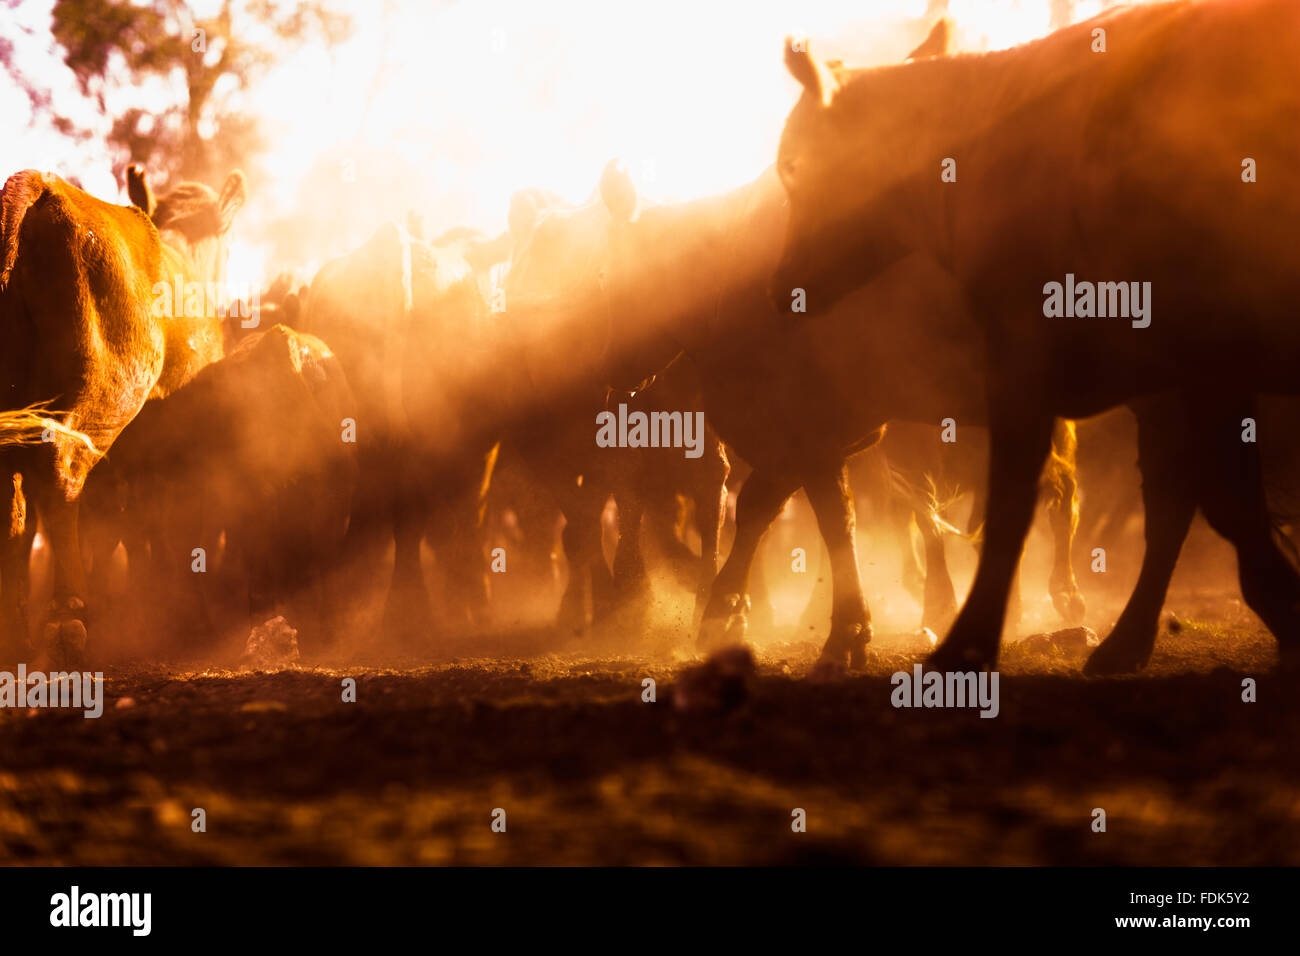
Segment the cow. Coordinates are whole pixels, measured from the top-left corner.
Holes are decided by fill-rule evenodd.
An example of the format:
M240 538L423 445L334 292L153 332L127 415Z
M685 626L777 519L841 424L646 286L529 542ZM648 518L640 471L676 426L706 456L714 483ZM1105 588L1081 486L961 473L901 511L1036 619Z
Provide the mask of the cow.
M509 220L516 247L504 283L501 323L527 377L539 387L540 411L507 433L507 447L526 458L533 473L551 472L547 484L566 515L564 543L571 570L570 584L561 602L560 626L582 631L584 591L590 587L594 621L645 586L646 574L641 538L643 516L678 560L694 563L695 616L701 616L717 568L730 464L719 439L706 422L699 458L687 458L679 448L600 448L594 439L597 416L622 404L632 410L692 413L702 410L698 372L688 360L673 364L612 393L601 366L593 363L582 375L558 382L557 370L592 352L587 329L554 321L564 308L566 288L600 281L599 266L609 215L599 194L576 206L558 203L548 194L529 189L512 197ZM698 558L684 556L662 530L675 516L678 493L692 502L702 547ZM619 536L611 582L601 553L599 517L611 493L618 504Z
M83 550L90 558L88 585L93 605L102 610L110 602L110 576L113 554L120 542L126 554L132 601L137 610L150 610L141 597L150 592L150 585L140 577L140 572L150 565L148 537L136 511L129 506L134 496L122 470L117 467L119 456L104 458L87 479L80 516ZM305 288L291 292L292 274L283 271L256 300L237 301L222 316L222 355L230 353L248 337L277 324L295 328L300 320L301 303L305 300ZM149 192L138 172L133 168L127 172L129 181L140 184L132 189L143 209L154 208ZM210 623L205 613L199 623L203 627ZM210 360L216 350L207 353Z
M600 191L608 216L603 248L595 253L598 266L585 284L560 290L565 308L585 318L589 339L607 344L600 350L612 381L634 381L663 367L684 350L699 370L705 411L713 428L753 469L736 499L736 541L713 586L700 627L701 648L743 636L747 623L749 570L759 541L788 496L804 487L830 554L833 591L832 624L823 657L862 665L870 625L861 589L854 538L855 515L844 461L878 442L889 419L903 417L936 423L947 417L979 425L982 411L961 384L977 380L981 370L961 350L935 360L933 345L958 328L959 304L937 268L901 274L878 296L841 311L833 335L814 337L784 321L767 300L765 278L779 257L784 211L780 185L772 170L731 194L691 203L656 206L640 203L631 180L619 166L610 164L601 175ZM878 312L909 317L885 334L859 335L872 327L861 317ZM864 364L877 361L892 373L886 383L863 374Z
M903 586L923 604L921 625L940 633L950 625L957 612L955 592L947 566L944 541L952 533L961 533L973 540L979 539L985 510L984 487L987 436L962 434L963 441L942 442L942 428L898 421L891 425L879 450L886 456L891 481L887 490L888 516L901 548ZM1058 419L1053 431L1052 450L1040 481L1039 496L1049 518L1054 547L1049 591L1057 612L1068 625L1082 624L1086 609L1073 569L1072 549L1079 520L1079 499L1075 460L1077 444L1075 422ZM964 533L951 524L947 512L957 499L971 491L975 496ZM1008 620L1019 620L1020 592L1018 575L1013 581ZM913 525L919 533L925 558L924 566L918 560L911 533Z
M1157 429L1139 420L1148 541L1149 593L1161 591L1197 504L1237 550L1243 597L1275 634L1284 668L1300 660L1300 576L1278 545L1264 499L1257 444L1241 440L1241 421L1255 393L1294 393L1300 329L1286 318L1300 291L1292 225L1300 212L1300 193L1284 174L1300 160L1300 10L1288 0L1167 3L1108 13L1011 50L865 70L828 69L801 44L786 43L786 65L804 89L784 128L776 165L791 206L785 248L769 282L774 301L788 302L793 288L802 290L809 314L821 313L904 258L924 255L952 274L971 310L964 336L992 356L985 388L991 437L987 540L970 596L931 665L943 671L988 667L996 661L1008 587L1032 512L1033 484L1047 452L1053 417L1086 417L1121 403L1155 401ZM1082 281L1068 309L1057 306L1077 275ZM1108 307L1104 311L1087 297L1105 286ZM1119 283L1131 289L1129 303L1113 295Z
M304 284L295 289L293 272L283 271L278 273L269 286L254 299L241 301L227 314L224 329L224 352L229 353L248 336L276 325L281 325L295 329L299 326L309 287Z
M195 547L203 547L203 570L237 585L248 601L243 610L254 625L283 610L299 593L320 587L324 575L336 568L349 516L357 472L355 445L346 440L347 421L356 417L355 401L339 361L320 340L280 324L246 337L230 354L200 370L192 380L166 397L149 402L120 436L111 454L131 493L127 513L148 539L151 553L132 552L131 562L151 560L151 592L182 595L210 626L209 574L194 573ZM331 642L335 623L330 589L320 589L318 646ZM224 553L217 554L217 544L224 539Z
M984 347L953 278L926 256L911 256L816 319L798 323L773 308L762 271L778 265L787 212L774 170L723 197L661 207L627 202L636 191L624 172L607 169L603 181L610 210L625 210L610 231L600 282L566 290L570 310L585 315L590 335L611 340L603 352L614 380L646 373L685 348L701 371L706 409L719 434L755 468L738 497L736 542L715 583L699 636L702 647L744 635L749 602L744 591L756 546L785 499L803 483L829 551L834 592L831 629L821 659L828 664L860 665L871 626L858 579L852 498L843 461L877 442L889 420L935 422L951 417L960 429L987 424ZM1149 535L1163 542L1144 567L1147 597L1158 588L1166 559L1183 539L1155 507ZM1116 627L1120 645L1137 643L1131 635L1155 632L1147 601L1134 601ZM1144 453L1149 497L1176 479ZM1154 422L1153 436L1170 430L1172 415L1155 399L1143 416Z
M137 206L125 207L101 201L51 174L28 169L10 176L0 195L0 407L25 408L49 401L50 417L64 425L38 446L8 445L0 449L0 512L9 516L0 545L2 658L22 655L27 636L27 565L36 517L43 523L51 547L54 570L53 598L42 634L53 656L71 665L83 658L86 639L85 583L78 532L78 507L87 476L148 399L168 395L222 353L221 321L207 295L196 310L171 300L174 288L224 282L226 236L247 193L243 173L231 172L219 194L198 183L182 183L155 204L139 168L128 173L128 191Z
M324 264L311 283L301 327L326 342L342 363L357 400L356 433L359 476L345 552L364 569L389 535L395 544L395 561L385 606L385 629L405 641L423 638L434 624L420 560L420 544L428 531L436 530L440 555L453 578L447 590L468 616L487 599L476 533L496 456L496 437L472 425L478 413L466 391L467 373L486 351L482 318L487 309L482 275L500 259L502 243L458 232L441 237L436 245L419 240L398 224L386 222L359 249ZM490 403L492 389L485 386L476 396Z

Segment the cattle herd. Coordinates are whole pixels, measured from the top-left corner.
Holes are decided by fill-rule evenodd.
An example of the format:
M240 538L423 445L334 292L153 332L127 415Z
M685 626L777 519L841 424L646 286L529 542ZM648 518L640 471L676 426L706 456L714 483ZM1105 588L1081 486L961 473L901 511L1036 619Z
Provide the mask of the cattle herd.
M234 171L218 190L188 182L155 199L140 168L128 170L129 207L102 202L50 173L15 172L0 200L0 587L0 662L42 652L75 663L96 647L96 617L117 548L125 549L133 602L147 608L168 595L189 625L212 626L208 563L256 624L306 593L313 594L313 639L328 647L360 583L388 573L384 632L425 642L436 629L420 551L431 545L445 580L438 617L476 622L488 604L491 561L548 570L558 508L569 572L556 623L579 633L648 586L643 527L694 590L701 651L744 640L763 575L749 581L763 537L794 492L805 491L829 558L832 595L824 665L862 667L872 632L855 537L854 481L902 533L905 579L922 599L924 624L948 635L929 662L945 671L992 668L1036 502L1047 507L1055 548L1049 591L1063 621L1081 623L1086 608L1069 558L1080 517L1076 459L1087 436L1074 422L1125 405L1137 416L1146 548L1133 596L1086 668L1100 674L1138 670L1152 654L1169 579L1197 508L1236 549L1243 597L1276 636L1283 666L1300 664L1300 577L1278 519L1294 469L1287 452L1296 419L1276 397L1300 392L1299 247L1300 9L1292 0L1204 0L1115 11L1001 53L950 55L944 21L904 64L858 71L817 59L804 42L787 41L786 66L802 87L772 168L732 192L686 203L651 204L612 161L583 205L570 205L541 188L516 192L501 236L461 229L426 238L416 220L383 226L360 248L321 267L308 287L268 291L254 327L180 291L225 282L226 241L250 186ZM705 417L699 452L596 442L599 414L615 408ZM961 612L944 562L945 502L961 488L974 490L980 566ZM38 524L49 547L53 598L32 611L31 557ZM611 569L602 550L602 520L612 496L621 532ZM505 514L519 548L488 549L487 530ZM1055 315L1045 301L1054 283L1072 307ZM727 485L742 479L730 528ZM911 548L912 524L921 532L924 567Z

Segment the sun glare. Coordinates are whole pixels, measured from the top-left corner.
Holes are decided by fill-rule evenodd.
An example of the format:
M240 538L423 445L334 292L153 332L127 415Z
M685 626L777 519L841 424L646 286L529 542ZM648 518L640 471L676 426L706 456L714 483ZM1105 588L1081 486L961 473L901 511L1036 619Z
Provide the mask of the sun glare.
M280 268L308 269L361 243L380 223L418 209L433 234L458 225L499 232L513 190L536 185L579 202L592 192L601 168L612 157L622 158L644 196L661 201L696 197L727 190L757 175L773 157L783 120L799 91L781 65L780 46L785 35L807 36L818 54L857 65L897 62L918 43L936 17L946 12L955 22L958 48L975 52L1005 47L1046 34L1066 15L1075 20L1098 13L1102 0L879 0L868 4L847 0L664 0L650 7L590 0L467 2L433 5L389 1L353 11L354 35L334 49L311 43L281 58L240 104L261 119L268 143L229 269L232 285L263 281ZM93 192L109 192L111 158L98 154L59 164L57 145L34 130L20 133L0 159L39 155L49 168L70 167ZM286 226L306 208L316 215L289 263L276 249ZM0 88L0 104L13 98Z

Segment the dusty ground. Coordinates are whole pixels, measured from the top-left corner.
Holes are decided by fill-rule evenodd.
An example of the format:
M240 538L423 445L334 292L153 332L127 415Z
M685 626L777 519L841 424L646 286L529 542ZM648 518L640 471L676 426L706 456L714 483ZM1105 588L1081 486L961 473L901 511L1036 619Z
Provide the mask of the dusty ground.
M1233 597L1184 599L1176 633L1165 633L1149 671L1135 679L1085 680L1071 657L1009 649L1002 668L1000 717L981 720L974 711L892 709L888 674L909 666L925 648L917 636L878 636L868 673L828 684L806 680L818 648L810 641L769 644L745 700L727 715L678 710L670 689L686 664L652 642L646 656L620 656L575 640L561 653L542 654L549 635L525 630L443 646L443 659L392 661L389 666L302 666L250 674L183 663L107 666L107 710L99 721L60 711L0 711L0 860L13 864L751 864L837 861L874 864L1300 864L1300 707L1272 675L1274 641ZM1244 676L1259 680L1259 703L1240 701ZM807 811L807 833L791 832L792 809ZM357 678L357 702L342 702L343 678ZM645 677L657 681L657 703L641 701ZM191 810L206 810L207 831L191 831ZM490 829L494 808L506 810L506 833ZM1107 832L1090 829L1096 807L1107 812Z

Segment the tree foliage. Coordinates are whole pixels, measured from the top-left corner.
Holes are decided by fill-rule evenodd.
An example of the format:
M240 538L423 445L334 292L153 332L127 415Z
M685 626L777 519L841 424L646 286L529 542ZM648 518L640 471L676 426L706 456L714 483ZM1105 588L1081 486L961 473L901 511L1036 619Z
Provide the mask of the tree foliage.
M80 90L112 124L107 138L120 156L113 171L119 176L129 162L143 163L156 182L177 178L217 181L233 166L253 167L264 142L256 120L243 106L255 93L256 84L278 59L306 44L336 45L349 35L352 22L327 0L300 2L269 0L224 0L206 5L215 12L200 17L185 0L57 0L50 32ZM0 61L25 89L37 112L49 113L49 92L12 68L12 51L0 47ZM86 135L66 121L55 117L56 126L69 135Z

